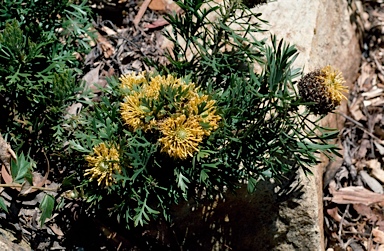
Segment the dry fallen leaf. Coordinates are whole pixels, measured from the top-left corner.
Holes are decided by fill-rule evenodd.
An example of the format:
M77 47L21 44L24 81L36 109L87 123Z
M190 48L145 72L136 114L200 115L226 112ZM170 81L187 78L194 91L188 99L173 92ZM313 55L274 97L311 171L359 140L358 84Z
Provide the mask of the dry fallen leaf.
M66 113L65 118L69 118L71 115L75 115L79 114L81 110L83 105L80 103L75 103L71 105L66 108L67 115Z
M2 165L1 174L2 178L5 183L5 184L9 184L12 183L12 179L13 180L10 174L5 166L6 165Z
M368 174L365 170L361 170L359 173L360 176L365 184L374 192L379 194L383 194L384 192L384 190L381 184L374 178Z
M357 156L355 156L359 159L363 159L365 158L368 151L369 148L370 150L371 144L369 139L363 139L360 144L359 148L357 149L359 149L357 153Z
M380 230L377 228L373 229L372 230L372 234L374 238L373 239L374 241L380 244L384 244L384 232Z
M100 78L100 70L102 66L100 63L97 67L91 70L83 76L82 80L86 82L86 88L90 88L93 92L94 93L99 93L101 92L100 87L104 88L107 84L106 80L104 78Z
M181 9L180 8L173 0L152 0L148 7L152 10L164 12L170 13L171 11L177 12Z
M151 1L152 0L144 0L144 1L140 7L139 11L138 12L133 21L133 23L137 28L138 24L139 23L147 8Z
M374 144L377 149L381 155L384 155L384 145L383 147L382 143L378 142L378 140L374 140Z
M363 216L364 216L369 220L373 222L380 221L383 219L383 215L379 212L376 211L378 210L372 210L372 208L366 205L360 204L353 204L353 207L356 211L358 213Z
M162 18L162 17L157 20L149 24L147 24L146 23L145 28L152 29L153 29L164 26L169 24L169 22L164 19L165 18Z
M369 205L376 203L384 202L384 195L375 193L361 186L352 186L340 188L339 190L336 190L330 186L329 189L330 193L334 196L329 198L324 198L338 204L358 204L360 203L368 206Z
M381 169L381 164L377 159L374 159L366 161L366 166L371 169L371 174L377 179L383 183L384 183L384 170Z
M162 0L152 0L149 5L148 8L152 9L150 10L159 11L166 11L166 6L164 1Z
M63 231L58 227L56 223L52 223L54 224L50 224L49 227L54 233L60 237L64 235Z
M104 57L107 58L111 57L115 52L115 50L113 46L112 46L108 40L99 33L97 33L97 41L98 43L101 47L103 51Z
M342 218L339 214L338 212L338 208L336 207L332 208L326 210L329 215L337 222L340 222Z

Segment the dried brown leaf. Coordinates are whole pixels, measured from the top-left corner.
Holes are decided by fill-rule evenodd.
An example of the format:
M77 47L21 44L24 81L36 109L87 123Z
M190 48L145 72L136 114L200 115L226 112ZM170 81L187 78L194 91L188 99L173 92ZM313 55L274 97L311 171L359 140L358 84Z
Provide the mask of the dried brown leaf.
M149 5L148 8L152 9L150 10L161 11L166 11L166 5L164 1L162 0L152 0Z
M381 169L381 164L377 159L373 159L365 162L366 166L371 169L371 174L377 179L383 183L384 183L384 170Z
M370 91L362 93L361 96L366 98L367 99L371 99L377 97L382 95L380 94L382 94L384 90L380 88L372 88Z
M152 0L148 7L152 10L164 12L169 12L167 13L173 12L171 11L177 12L181 9L180 8L173 0Z
M149 29L153 29L164 26L169 24L169 22L162 17L160 18L159 19L155 21L150 24L148 24L144 25L144 27Z
M372 230L372 234L374 238L373 239L374 241L380 244L384 244L384 232L378 229L379 228L375 228L373 229Z
M12 182L13 180L11 174L10 174L5 166L6 165L2 165L1 174L2 177L4 182L7 184L13 183Z
M80 103L75 103L66 108L66 111L68 115L75 115L79 114L83 105Z
M382 186L376 179L369 175L366 171L362 170L359 173L359 174L363 181L372 191L376 193L383 194L384 192L384 190Z
M101 48L102 48L104 57L107 58L111 57L115 52L115 49L107 39L100 34L98 32L97 37L97 41Z
M57 224L53 223L54 224L50 224L49 227L57 236L64 236L64 235L63 231L59 228Z
M384 202L384 195L375 193L361 186L352 186L341 188L338 190L336 190L330 186L329 191L334 196L330 198L326 198L335 203L340 204L358 204L360 203L368 206L369 205L376 203Z
M144 0L144 1L140 7L140 8L134 20L133 21L133 22L136 28L138 26L138 22L139 23L147 8L151 1L152 0Z
M15 189L19 190L21 195L25 195L31 193L33 188L32 189L32 185L29 182L25 181L24 181L21 187L21 189L17 188Z
M374 210L372 210L372 208L366 205L360 204L353 204L353 207L356 211L358 213L363 216L364 216L369 220L373 222L375 222L381 220L382 220L382 215L378 212Z
M342 218L339 214L338 212L338 208L336 207L332 208L326 210L329 216L330 215L336 222L340 222Z
M112 36L117 34L118 33L114 30L106 26L102 26L101 29L103 31L109 36Z
M379 142L377 141L379 140L374 140L374 144L377 150L378 150L381 155L384 155L384 146Z
M97 67L89 71L88 73L84 75L82 79L86 82L86 88L90 88L94 93L98 93L101 92L100 87L105 87L107 83L105 79L99 77L100 69L102 66L103 65L98 65Z
M360 144L357 154L356 158L357 157L359 159L364 159L366 157L368 150L370 147L370 140L368 139L363 139Z

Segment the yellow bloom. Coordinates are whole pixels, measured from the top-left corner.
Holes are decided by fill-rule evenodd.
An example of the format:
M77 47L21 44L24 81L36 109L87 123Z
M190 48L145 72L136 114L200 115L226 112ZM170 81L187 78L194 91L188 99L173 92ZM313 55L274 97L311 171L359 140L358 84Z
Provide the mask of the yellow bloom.
M331 66L327 66L319 70L316 70L307 74L299 81L298 86L299 92L304 101L314 103L307 106L313 113L318 114L326 114L334 109L339 106L342 100L346 98L342 92L347 91L347 87L343 85L345 81L340 71L334 70Z
M131 95L126 96L124 102L121 103L121 115L125 123L133 129L133 131L144 127L144 123L143 121L145 117L146 112L149 112L148 108L141 105L140 102L140 94L136 93Z
M198 151L198 145L202 140L204 132L198 121L194 118L187 118L184 114L176 118L169 118L165 119L161 124L160 122L159 128L163 136L159 141L162 145L161 152L165 152L172 157L181 159L185 159L189 156L193 157L193 153Z
M146 72L144 71L138 74L137 74L134 72L122 76L118 79L121 81L121 88L125 88L132 89L133 85L138 85L145 84L147 81L145 76Z
M90 180L97 179L99 186L103 184L103 185L108 186L114 182L113 174L117 172L121 172L121 169L119 165L119 154L117 148L113 147L108 148L104 143L100 143L100 144L93 148L93 154L85 157L86 161L87 161L90 168L85 170L85 176L91 175Z
M215 105L216 101L214 100L209 100L209 96L208 95L204 95L200 96L196 93L193 98L189 101L188 106L190 113L194 115L198 115L199 119L199 122L206 123L204 124L209 124L209 128L204 128L205 136L209 136L210 133L218 128L218 122L222 118L218 115L216 115L216 107Z
M343 79L342 73L337 70L335 70L330 66L329 65L321 69L322 75L320 76L319 77L327 88L330 95L331 99L337 103L339 103L344 99L348 99L342 93L343 91L347 91L348 89L345 85L344 87L345 82L344 77Z

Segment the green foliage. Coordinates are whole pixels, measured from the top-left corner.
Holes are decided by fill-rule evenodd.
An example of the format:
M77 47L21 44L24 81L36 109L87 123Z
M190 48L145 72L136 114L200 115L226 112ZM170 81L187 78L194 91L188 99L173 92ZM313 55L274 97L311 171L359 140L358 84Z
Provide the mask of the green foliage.
M0 115L0 131L14 145L16 150L29 151L34 156L43 149L50 151L61 145L51 140L55 132L54 128L59 124L60 119L76 93L77 79L81 73L78 68L80 63L76 60L75 53L84 53L91 48L88 44L90 35L89 28L91 23L88 14L89 9L84 4L77 6L66 0L59 1L29 1L25 3L21 1L3 1L0 10Z
M164 76L170 73L177 77L181 84L178 88L164 86L153 88L152 83L158 73L127 75L121 78L122 85L115 79L111 79L108 86L103 90L101 101L92 103L78 115L74 116L67 121L69 146L65 151L71 155L77 168L80 182L74 189L84 191L82 195L96 213L116 215L117 219L126 222L128 227L142 225L161 216L170 221L170 206L184 200L212 199L228 190L234 190L242 183L247 183L249 191L253 192L258 181L272 179L279 185L299 169L310 172L310 167L318 163L319 153L334 155L336 147L328 142L337 136L338 131L318 126L319 119L314 119L308 110L301 109L305 104L295 90L295 79L300 76L300 70L291 68L297 56L296 48L272 37L270 43L256 39L254 35L260 32L260 15L252 12L238 1L225 1L223 6L215 6L213 1L186 0L176 2L183 10L184 15L169 15L167 19L174 29L166 35L175 45L168 55L169 65L163 66L152 62L160 75ZM188 89L189 83L195 83L201 93L190 98L193 89ZM187 156L175 154L175 152L187 152ZM208 19L211 15L218 17L214 20ZM180 37L184 39L186 43L181 42ZM203 100L203 94L209 98Z
M11 164L11 173L13 182L17 183L22 184L27 181L31 184L32 184L32 173L33 167L36 167L35 163L28 157L30 156L26 156L22 153L17 157L17 161L12 159Z
M42 225L46 222L44 221L50 217L51 217L54 207L54 203L55 201L54 197L46 193L39 207L42 212L40 219L41 226Z
M93 36L91 30L90 9L85 5L86 1L79 5L74 5L71 0L48 1L39 0L29 1L14 1L6 0L1 2L0 11L0 132L16 152L20 153L16 161L12 161L11 165L12 187L21 184L21 194L30 193L32 184L32 167L45 166L40 164L46 162L45 153L50 157L50 162L56 165L64 165L65 160L59 152L66 140L62 126L67 107L74 102L80 90L81 62L76 59L76 55L82 55L90 49L89 43ZM54 198L47 194L39 208L44 212L41 218L42 223L52 214ZM0 206L3 210L7 210L3 200L0 200Z
M9 212L7 207L5 203L3 198L1 196L0 199L0 208L6 212L7 214Z

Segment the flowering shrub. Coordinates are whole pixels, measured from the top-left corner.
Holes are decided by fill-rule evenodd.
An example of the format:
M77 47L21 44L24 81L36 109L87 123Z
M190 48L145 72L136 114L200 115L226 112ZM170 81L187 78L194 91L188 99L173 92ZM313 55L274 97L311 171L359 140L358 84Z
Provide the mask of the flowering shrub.
M125 221L127 226L143 225L159 217L170 220L170 207L182 200L212 199L228 190L234 190L241 184L247 184L248 190L253 193L258 180L274 180L276 184L283 184L291 174L301 169L310 174L310 167L319 162L318 154L323 153L329 156L336 153L337 148L328 142L338 136L338 131L318 126L318 120L308 115L316 113L311 107L318 100L308 99L312 94L304 89L313 82L322 83L313 87L326 90L318 93L329 99L332 105L325 108L328 112L341 102L342 77L329 68L303 78L299 86L301 97L297 91L295 79L300 76L300 71L291 67L297 55L297 50L272 36L270 45L255 39L252 34L259 31L259 16L237 1L224 1L223 5L204 8L204 1L186 0L178 3L184 11L183 15L166 17L174 29L167 36L175 45L168 55L169 65L152 64L157 70L153 72L130 73L110 80L108 85L103 89L100 101L92 103L78 115L69 119L66 130L70 132L69 148L64 150L73 157L73 165L80 182L74 189L87 201L94 212L100 215L107 213ZM215 11L219 19L214 21L208 20L206 16ZM187 42L182 44L173 37L181 37ZM193 51L193 57L186 57L187 51ZM236 32L229 26L238 23ZM255 71L255 63L262 71ZM306 104L311 109L300 109Z

